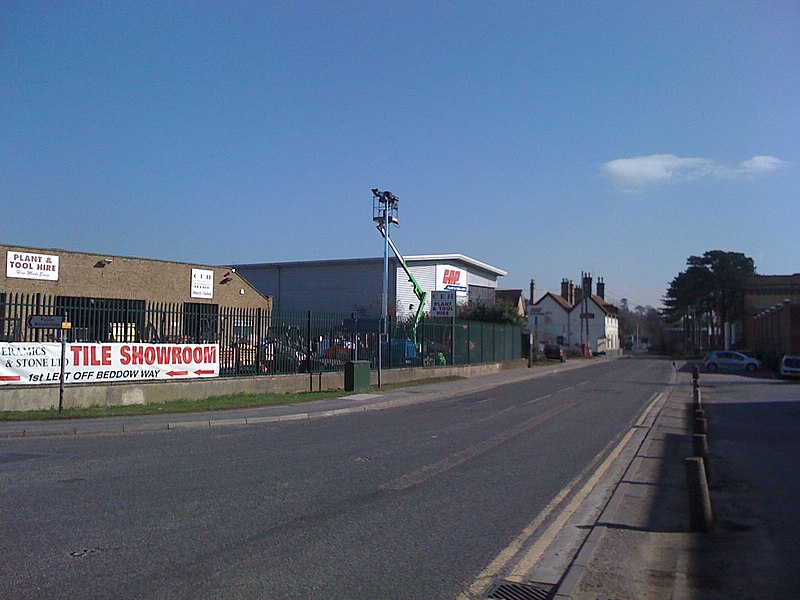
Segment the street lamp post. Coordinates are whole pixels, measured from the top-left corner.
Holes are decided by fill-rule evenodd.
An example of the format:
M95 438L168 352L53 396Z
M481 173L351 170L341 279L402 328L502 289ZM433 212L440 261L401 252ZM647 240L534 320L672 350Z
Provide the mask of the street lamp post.
M382 286L380 340L378 347L378 388L382 383L382 347L384 341L388 342L388 296L389 274L389 228L392 223L398 224L398 209L399 199L389 191L383 191L373 188L373 220L384 234L383 279Z

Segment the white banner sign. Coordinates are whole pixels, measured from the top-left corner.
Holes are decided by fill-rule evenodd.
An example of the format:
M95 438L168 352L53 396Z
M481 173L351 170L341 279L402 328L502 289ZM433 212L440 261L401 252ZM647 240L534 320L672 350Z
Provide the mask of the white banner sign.
M213 299L214 272L210 270L196 269L192 268L191 293L191 297L194 298Z
M145 380L178 380L190 378L215 377L219 375L219 344L154 344L98 343L94 344L68 343L66 347L65 364L65 383L76 383ZM60 381L61 363L61 343L10 342L0 344L0 384L25 384L56 383Z
M7 251L6 276L9 278L18 278L57 281L59 277L59 257L56 255L49 255L28 253L20 251Z

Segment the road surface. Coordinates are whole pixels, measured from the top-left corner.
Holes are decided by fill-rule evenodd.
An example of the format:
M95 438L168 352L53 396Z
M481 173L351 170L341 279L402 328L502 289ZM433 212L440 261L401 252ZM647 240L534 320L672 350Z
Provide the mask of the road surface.
M673 376L672 363L654 359L604 360L579 368L405 407L320 419L158 432L0 439L0 504L2 511L0 598L260 598L283 599L469 598L482 596L490 580L529 567L518 557L535 556L536 544L555 521L554 499L568 499L591 477Z

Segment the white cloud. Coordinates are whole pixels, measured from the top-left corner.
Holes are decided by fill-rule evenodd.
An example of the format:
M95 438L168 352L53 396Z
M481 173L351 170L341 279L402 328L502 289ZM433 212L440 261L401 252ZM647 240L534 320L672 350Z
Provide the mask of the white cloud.
M783 165L783 161L777 158L770 156L755 156L752 158L739 164L739 170L744 174L756 174L769 172L779 168Z
M762 174L775 170L785 163L779 159L771 156L756 156L733 167L718 165L713 159L693 157L680 157L670 154L653 155L615 159L604 164L601 168L602 174L622 189L636 189L647 185L665 182L682 182L705 177L730 178Z

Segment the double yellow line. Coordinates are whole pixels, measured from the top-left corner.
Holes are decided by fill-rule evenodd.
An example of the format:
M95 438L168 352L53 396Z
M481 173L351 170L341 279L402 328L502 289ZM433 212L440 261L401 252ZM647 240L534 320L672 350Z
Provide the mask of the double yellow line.
M516 582L522 582L552 543L558 533L579 508L624 449L638 428L642 426L658 402L663 397L663 393L656 393L634 426L629 430L586 482L540 536L516 563L505 579ZM459 594L458 600L469 600L475 598L483 598L491 585L499 575L516 557L523 547L527 545L537 530L554 512L561 503L567 498L585 474L581 473L568 483L523 530L477 577L466 593ZM592 460L593 465L604 453L605 449Z

